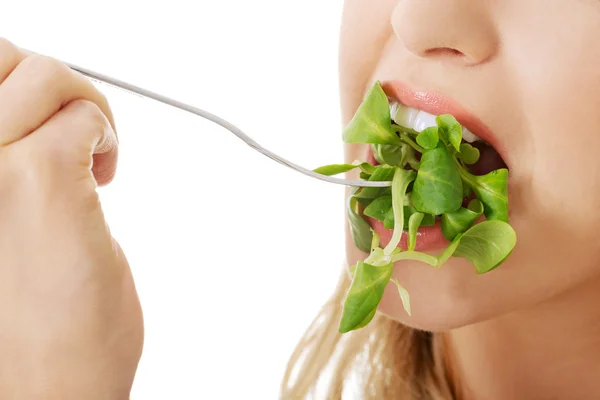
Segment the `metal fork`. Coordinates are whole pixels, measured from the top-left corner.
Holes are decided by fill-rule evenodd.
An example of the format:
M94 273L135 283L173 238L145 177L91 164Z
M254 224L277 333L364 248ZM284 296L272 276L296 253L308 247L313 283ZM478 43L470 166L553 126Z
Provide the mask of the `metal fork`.
M348 180L320 174L291 162L261 146L239 128L227 121L209 112L139 87L67 62L61 61L66 65L72 69L91 79L140 95L191 113L211 121L223 127L238 137L255 150L277 162L310 177L336 184L355 187L387 187L391 185L391 181Z

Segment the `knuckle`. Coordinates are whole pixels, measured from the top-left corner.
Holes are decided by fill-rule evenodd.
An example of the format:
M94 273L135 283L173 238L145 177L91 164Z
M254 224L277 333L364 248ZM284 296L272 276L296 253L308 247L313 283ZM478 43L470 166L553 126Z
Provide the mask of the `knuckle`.
M4 58L11 58L11 57L19 52L17 46L7 39L2 37L0 37L0 56Z
M96 88L94 88L95 94L97 97L97 105L105 107L110 113L110 107L108 99L105 94L100 91ZM102 114L106 116L108 115L104 114Z
M13 43L4 38L0 38L0 80L4 80L13 69L19 64L21 52Z
M77 115L77 119L79 123L79 129L89 129L93 130L98 129L104 129L107 122L106 118L99 106L95 103L87 100L79 99L71 102L69 106L73 109L73 112Z
M22 185L46 185L51 183L56 186L56 180L62 179L64 171L73 171L73 166L86 164L89 160L89 152L86 148L91 141L81 138L100 137L107 130L108 122L99 106L93 102L86 100L74 100L65 106L61 112L63 114L61 120L51 127L51 131L47 131L32 140L19 141L10 147L8 162L12 167L8 168Z
M91 145L93 139L102 137L108 126L108 121L101 109L97 104L91 101L79 99L81 100L74 100L65 107L66 116L64 127L59 135L60 139L52 141L46 145L51 147L49 153L60 153L65 155L65 152L74 154L75 153L82 155L88 154L82 150L82 146L86 148Z
M34 54L24 59L21 64L20 67L26 70L28 76L36 80L39 85L44 89L50 90L62 85L65 80L68 79L71 73L70 69L65 65L59 61L49 56Z
M101 135L105 128L106 124L103 113L95 103L85 100L75 100L66 105L61 112L62 116L56 120L52 127L48 126L46 131L35 139L23 144L17 151L16 163L26 163L30 170L29 174L39 175L41 172L44 176L75 162L81 158L85 159L89 156L83 147L88 142L84 137L95 137Z

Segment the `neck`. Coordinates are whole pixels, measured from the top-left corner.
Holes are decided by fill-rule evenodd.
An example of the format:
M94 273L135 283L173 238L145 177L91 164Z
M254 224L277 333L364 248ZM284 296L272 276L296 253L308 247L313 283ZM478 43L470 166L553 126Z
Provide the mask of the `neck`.
M600 290L600 280L586 284L570 292L526 310L521 310L498 318L451 331L444 337L447 343L449 368L461 400L484 399L488 400L505 399L600 399Z

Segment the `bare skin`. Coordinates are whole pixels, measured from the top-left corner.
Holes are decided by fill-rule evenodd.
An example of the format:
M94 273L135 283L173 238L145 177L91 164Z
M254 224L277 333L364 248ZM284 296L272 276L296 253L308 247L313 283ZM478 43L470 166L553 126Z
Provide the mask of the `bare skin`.
M96 188L112 181L116 169L118 144L113 118L107 101L88 80L53 59L26 53L6 40L0 40L0 221L0 383L0 399L128 399L143 344L142 313L128 263L122 250L112 237L104 219Z
M418 90L431 91L453 98L486 123L506 150L510 167L509 202L512 223L518 234L518 245L509 260L494 272L479 277L464 259L452 259L439 271L414 261L397 263L394 275L411 292L412 318L405 313L393 284L388 286L379 311L411 327L444 332L449 345L451 369L461 390L461 399L600 399L600 277L600 241L596 240L600 218L600 160L597 150L600 146L600 44L600 2L589 0L514 0L492 1L468 0L377 0L346 0L342 28L340 54L342 121L346 125L374 80L402 80ZM364 257L347 234L347 257L349 265ZM365 158L364 146L347 146L347 161Z

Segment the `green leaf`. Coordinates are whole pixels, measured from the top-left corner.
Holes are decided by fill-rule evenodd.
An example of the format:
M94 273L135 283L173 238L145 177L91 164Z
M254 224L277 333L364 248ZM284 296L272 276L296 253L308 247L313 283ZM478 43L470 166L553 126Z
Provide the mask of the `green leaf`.
M413 213L418 211L412 207L412 192L410 192L405 194L404 203L405 223L404 230L408 229L407 220ZM387 229L393 229L394 225L393 207L387 214L384 221L384 227ZM429 215L426 215L424 221L421 223L424 224L429 221Z
M391 279L392 283L393 281L397 286L399 294L400 297L403 305L403 307L409 316L411 316L411 312L410 297L408 291L395 279Z
M516 233L512 227L507 223L499 220L489 220L475 225L467 231L458 239L459 243L453 256L467 258L475 267L478 274L482 274L491 271L502 263L512 252L516 243Z
M460 151L458 154L458 158L466 164L475 164L479 160L480 154L479 149L467 143L460 143Z
M435 220L435 216L430 214L424 214L423 220L421 222L420 226L434 226L436 221ZM417 212L416 209L413 211Z
M441 229L444 236L448 241L453 241L458 234L463 233L469 229L483 213L484 210L483 205L479 200L473 199L469 204L467 208L462 207L455 212L443 214L441 218Z
M431 150L436 148L439 141L438 127L427 127L417 136L416 140L419 145L425 149Z
M468 204L467 208L471 211L476 213L480 216L482 215L484 211L483 204L477 199L472 199Z
M470 196L473 192L471 188L468 184L464 184L463 182L463 198L466 198Z
M423 214L423 218L420 224L420 226L431 226L435 225L435 216L430 214ZM405 206L405 220L408 219L414 214L419 212L416 208L409 206ZM406 223L404 229L408 229L408 223Z
M380 164L386 164L392 166L402 166L402 156L401 147L396 145L382 144L373 144L371 145L374 157Z
M416 238L418 229L423 219L424 215L423 213L417 213L413 213L410 217L408 221L408 251L414 251L416 244Z
M372 144L372 149L375 159L381 164L385 164L391 166L404 167L408 161L412 165L416 162L415 151L409 144L405 143L399 146L395 145L388 145Z
M419 212L413 207L404 205L404 216L405 222L403 230L408 230L408 221L413 214ZM394 210L390 209L383 220L385 229L392 229L394 226L394 220L393 211ZM430 214L424 214L424 216L420 226L431 226L435 225L435 216Z
M392 208L392 196L384 196L375 199L367 206L363 212L364 215L368 216L380 221L384 222L388 213Z
M415 142L411 136L405 133L400 133L400 138L403 143L403 144L408 145L414 149L414 150L420 152L418 153L423 153L424 149L417 143Z
M360 174L360 179L367 180L369 180L371 176L372 175L361 171Z
M420 168L416 179L413 186L413 199L414 207L421 212L436 215L457 211L461 206L463 197L463 191L461 177L458 168L453 159L444 145L441 142L436 149L425 151L422 156Z
M354 278L346 296L344 303L342 315L339 327L339 332L344 333L363 327L371 321L393 272L393 264L389 264L381 267L376 267L359 260L355 271Z
M351 267L350 265L349 272L351 276L353 280L354 278L357 264L356 266L356 264L353 264Z
M348 143L389 144L401 144L400 140L392 126L389 108L389 102L387 96L383 90L378 80L369 91L352 119L343 132L343 142Z
M315 172L324 175L330 176L339 174L344 173L357 168L357 166L352 164L332 164L328 165L322 166L313 170Z
M396 168L391 188L392 192L392 202L394 218L394 229L392 237L384 250L385 255L389 255L395 249L399 243L403 231L404 221L404 204L406 192L409 184L415 179L416 173L411 170L407 170L400 168Z
M443 133L441 137L446 140L455 148L457 152L460 152L460 146L462 139L462 127L452 115L448 114L444 114L436 117L436 121L440 129Z
M350 195L347 201L347 214L352 238L357 248L364 252L369 253L371 249L371 244L373 237L373 233L369 224L358 214L358 205L357 200L354 196Z
M443 251L437 258L437 263L436 267L441 267L455 252L460 242L460 238L461 238L463 234L462 233L458 235L455 238L447 248L443 250Z
M359 190L355 196L361 204L367 206L376 198L391 194L391 187L366 187ZM375 170L368 180L370 181L392 181L395 171L395 167L383 165L375 166Z
M377 167L367 162L359 162L358 165L362 172L367 173L370 175L371 175L375 172L376 168Z
M416 155L416 151L410 146L406 146L406 161L410 166L413 169L418 171L420 168L420 162L417 160Z
M461 168L461 176L465 182L471 187L476 196L484 204L484 213L487 220L498 220L508 222L508 169L504 168L492 171L486 175L476 176Z
M365 318L362 322L357 325L354 329L355 330L362 328L368 324L372 320L376 313L377 309L375 307Z
M369 163L365 162L357 162L350 164L333 164L322 166L313 170L313 172L319 173L319 174L331 176L347 172L356 168L360 168L365 173L371 174L375 171L375 167Z

